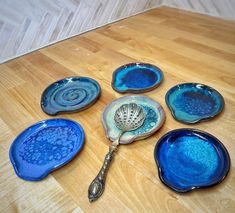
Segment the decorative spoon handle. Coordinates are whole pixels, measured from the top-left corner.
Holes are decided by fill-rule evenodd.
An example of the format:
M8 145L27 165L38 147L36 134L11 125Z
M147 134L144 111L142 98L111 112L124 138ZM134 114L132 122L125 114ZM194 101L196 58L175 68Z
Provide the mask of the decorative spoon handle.
M97 200L102 194L104 190L105 187L105 183L107 172L111 164L114 154L114 153L117 149L117 147L119 144L119 138L111 144L109 148L109 152L106 154L103 165L95 179L92 182L89 187L88 192L88 197L90 202Z

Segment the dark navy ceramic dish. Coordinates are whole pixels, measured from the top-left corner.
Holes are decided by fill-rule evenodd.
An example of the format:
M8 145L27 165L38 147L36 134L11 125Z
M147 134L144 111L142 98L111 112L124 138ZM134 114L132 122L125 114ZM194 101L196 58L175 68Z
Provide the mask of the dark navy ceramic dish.
M17 175L21 178L25 180L32 181L37 181L41 180L46 177L49 173L58 168L64 165L74 158L77 154L82 148L84 144L84 131L82 127L77 123L71 120L65 119L49 119L37 123L31 126L24 130L21 134L16 137L11 146L9 153L10 159Z
M162 137L155 146L154 155L158 168L159 177L164 184L177 192L188 192L194 189L210 187L220 183L228 174L230 167L230 160L229 153L221 142L213 136L205 132L194 129L178 129L169 132Z
M75 112L83 110L94 104L99 97L101 92L101 88L97 81L87 77L69 77L58 81L48 86L43 93L41 99L41 107L44 112L50 115L55 115L62 112Z
M165 97L166 103L170 109L172 114L175 119L183 123L194 123L212 118L220 113L224 107L224 100L222 96L219 92L212 88L208 86L202 84L196 83L183 83L185 84L180 84L173 87L168 91Z
M124 93L128 92L135 93L140 93L144 92L149 91L155 88L162 82L163 78L163 74L161 70L157 67L153 65L144 63L131 63L122 66L115 70L112 77L112 86L114 90L120 93Z

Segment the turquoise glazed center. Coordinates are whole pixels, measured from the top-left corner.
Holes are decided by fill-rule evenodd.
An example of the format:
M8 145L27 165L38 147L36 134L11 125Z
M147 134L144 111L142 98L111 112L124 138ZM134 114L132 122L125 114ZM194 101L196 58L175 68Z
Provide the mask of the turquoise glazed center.
M139 69L132 68L132 69L126 70L120 73L119 73L118 77L120 77L120 80L117 80L117 82L116 86L121 88L123 90L129 88L139 88L137 89L148 87L152 85L157 81L158 77L154 72L148 69Z
M168 151L168 156L167 160L169 172L173 173L171 174L181 173L181 177L183 181L190 183L200 180L202 182L208 177L212 176L218 165L218 157L215 149L213 145L204 140L194 136L190 137L185 136L176 139L170 146L170 148ZM188 180L189 175L191 177L189 181ZM174 162L174 164L169 163L171 162Z

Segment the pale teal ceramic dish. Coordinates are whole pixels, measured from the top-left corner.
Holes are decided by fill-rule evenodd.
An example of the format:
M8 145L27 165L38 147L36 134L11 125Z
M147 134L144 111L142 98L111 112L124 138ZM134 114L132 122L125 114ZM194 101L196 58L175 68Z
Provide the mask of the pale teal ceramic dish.
M135 95L137 96L125 96L115 100L112 102L107 106L102 114L102 121L106 134L107 138L108 138L112 141L114 141L118 137L120 133L120 129L117 128L115 124L114 117L115 111L122 105L128 103L135 103L143 107L144 112L146 115L145 121L141 127L137 129L123 134L120 140L120 144L127 144L137 140L140 140L149 136L156 132L163 124L165 120L165 113L161 105L157 102L152 99L151 99L146 96L139 96Z

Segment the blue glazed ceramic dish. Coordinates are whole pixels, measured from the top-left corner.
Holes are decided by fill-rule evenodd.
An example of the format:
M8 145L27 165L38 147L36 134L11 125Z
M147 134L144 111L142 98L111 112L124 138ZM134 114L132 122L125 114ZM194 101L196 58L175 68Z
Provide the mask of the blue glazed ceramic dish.
M83 110L87 108L96 102L100 95L101 91L100 85L94 80L90 78L86 77L69 77L58 81L48 86L43 93L41 99L41 107L44 112L50 115L55 115L62 112L75 112Z
M120 93L124 93L128 92L135 93L140 93L144 92L149 91L155 88L162 82L163 78L163 74L161 70L157 67L153 65L144 63L131 63L122 66L115 70L112 77L112 86L114 90Z
M155 146L154 155L158 168L159 177L164 184L177 192L188 192L194 189L213 186L221 182L228 174L230 167L230 160L229 153L221 142L213 136L205 132L194 129L178 129L169 132L162 137Z
M214 89L208 86L202 84L196 83L183 83L185 84L180 84L173 87L168 91L165 97L166 103L170 109L172 114L175 119L183 123L194 123L212 118L220 113L224 107L224 100L220 93Z
M84 131L82 127L77 123L71 120L65 119L49 119L37 123L31 126L24 130L21 134L16 137L11 146L9 153L10 159L16 173L19 177L25 180L32 181L37 181L41 180L46 177L49 173L58 168L64 165L74 158L77 154L82 148L84 144Z

